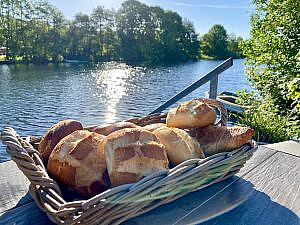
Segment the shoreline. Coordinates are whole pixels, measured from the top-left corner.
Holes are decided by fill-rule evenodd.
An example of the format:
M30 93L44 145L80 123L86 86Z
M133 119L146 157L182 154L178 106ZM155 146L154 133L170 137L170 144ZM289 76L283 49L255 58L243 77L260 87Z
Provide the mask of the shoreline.
M172 65L177 65L183 63L196 62L202 60L208 61L219 60L225 60L228 58L221 58L223 59L218 58L214 58L209 56L203 56L197 59L193 59L179 62L171 62L157 63L137 62L130 62L114 60L106 61L96 61L98 62L86 61L74 60L74 62L72 61L52 62L51 61L45 62L28 62L24 61L4 60L0 60L0 65L16 65L20 64L33 65L39 65L54 64L52 65L66 64L79 65L86 64L90 64L90 65L102 63L113 62L124 63L128 65L137 66L153 66ZM232 58L235 59L245 59L243 58Z

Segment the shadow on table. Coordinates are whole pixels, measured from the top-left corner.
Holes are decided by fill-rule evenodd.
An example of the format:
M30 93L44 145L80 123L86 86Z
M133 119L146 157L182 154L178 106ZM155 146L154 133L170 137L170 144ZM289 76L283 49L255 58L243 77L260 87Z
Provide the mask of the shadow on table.
M44 225L51 225L53 224L49 219L46 214L39 209L35 202L34 203L29 192L28 192L23 196L15 207L5 212L1 215L0 216L0 225L7 225L11 224L22 225L31 225L35 224Z
M269 196L254 189L252 183L234 175L233 177L214 185L196 192L191 193L177 200L166 205L164 205L146 214L141 215L126 222L124 224L129 225L133 224L137 225L142 224L152 225L163 224L177 224L175 225L198 224L204 225L219 224L225 225L234 224L246 225L265 224L299 224L299 217L293 212L287 208L271 200Z
M239 225L300 225L300 217L291 210L284 206L276 202L272 201L268 195L263 192L258 191L254 189L254 190L249 199L242 204L230 211L206 222L200 223L196 221L191 224L212 225L220 225L218 224L227 225L232 225L230 224ZM177 223L180 224L190 224L188 223Z

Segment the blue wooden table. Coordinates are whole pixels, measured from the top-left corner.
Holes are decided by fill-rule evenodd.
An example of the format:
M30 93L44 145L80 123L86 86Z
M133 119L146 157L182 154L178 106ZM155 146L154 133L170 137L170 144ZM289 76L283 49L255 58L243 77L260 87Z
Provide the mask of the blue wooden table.
M198 224L209 225L218 224L227 225L231 224L246 225L269 225L273 224L284 225L300 225L300 145L295 142L288 142L275 145L260 146L253 156L246 164L237 175L224 181L199 191L191 193L184 197L166 205L164 205L148 213L132 219L124 223L126 225L135 224L147 224L151 225L164 224ZM25 176L18 170L14 162L10 161L0 164L0 224L51 224L46 214L39 210L31 198L28 192L28 186L29 182Z

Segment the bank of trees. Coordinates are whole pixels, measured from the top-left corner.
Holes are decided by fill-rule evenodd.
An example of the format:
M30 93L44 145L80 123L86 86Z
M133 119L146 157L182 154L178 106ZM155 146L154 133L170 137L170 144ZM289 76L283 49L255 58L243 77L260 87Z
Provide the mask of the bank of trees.
M38 63L45 62L60 62L66 59L73 59L93 62L114 60L132 63L175 63L200 58L201 54L213 58L241 57L241 53L238 47L238 43L241 39L231 35L227 35L226 30L220 25L214 25L207 34L200 38L196 32L192 23L186 19L182 19L176 12L165 10L159 7L151 7L134 0L126 0L118 11L106 9L102 6L96 7L90 15L80 13L76 14L73 20L66 20L61 12L45 0L0 0L0 45L8 49L7 59Z
M198 37L191 22L181 18L176 12L166 11L158 7L151 7L134 0L129 0L124 2L118 11L109 10L101 6L96 7L90 15L80 13L76 15L74 19L70 21L66 20L61 12L56 8L44 0L0 0L0 46L8 47L8 58L14 60L18 59L28 62L58 62L64 59L72 59L92 61L119 60L138 63L141 62L153 63L162 62L179 62L197 58L199 54L199 42Z

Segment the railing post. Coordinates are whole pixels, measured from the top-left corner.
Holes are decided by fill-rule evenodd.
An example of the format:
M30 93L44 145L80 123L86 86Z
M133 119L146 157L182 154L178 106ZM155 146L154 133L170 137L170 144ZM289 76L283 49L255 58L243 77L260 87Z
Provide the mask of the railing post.
M217 95L218 79L218 75L215 75L215 76L211 78L210 83L210 85L209 98L214 99L216 99Z
M233 65L233 58L229 58L222 63L209 72L197 81L190 85L163 104L150 113L151 114L158 113L164 110L168 107L187 95L193 91L209 81L211 81L210 89L210 93L212 93L212 98L216 98L217 94L217 89L218 75Z

